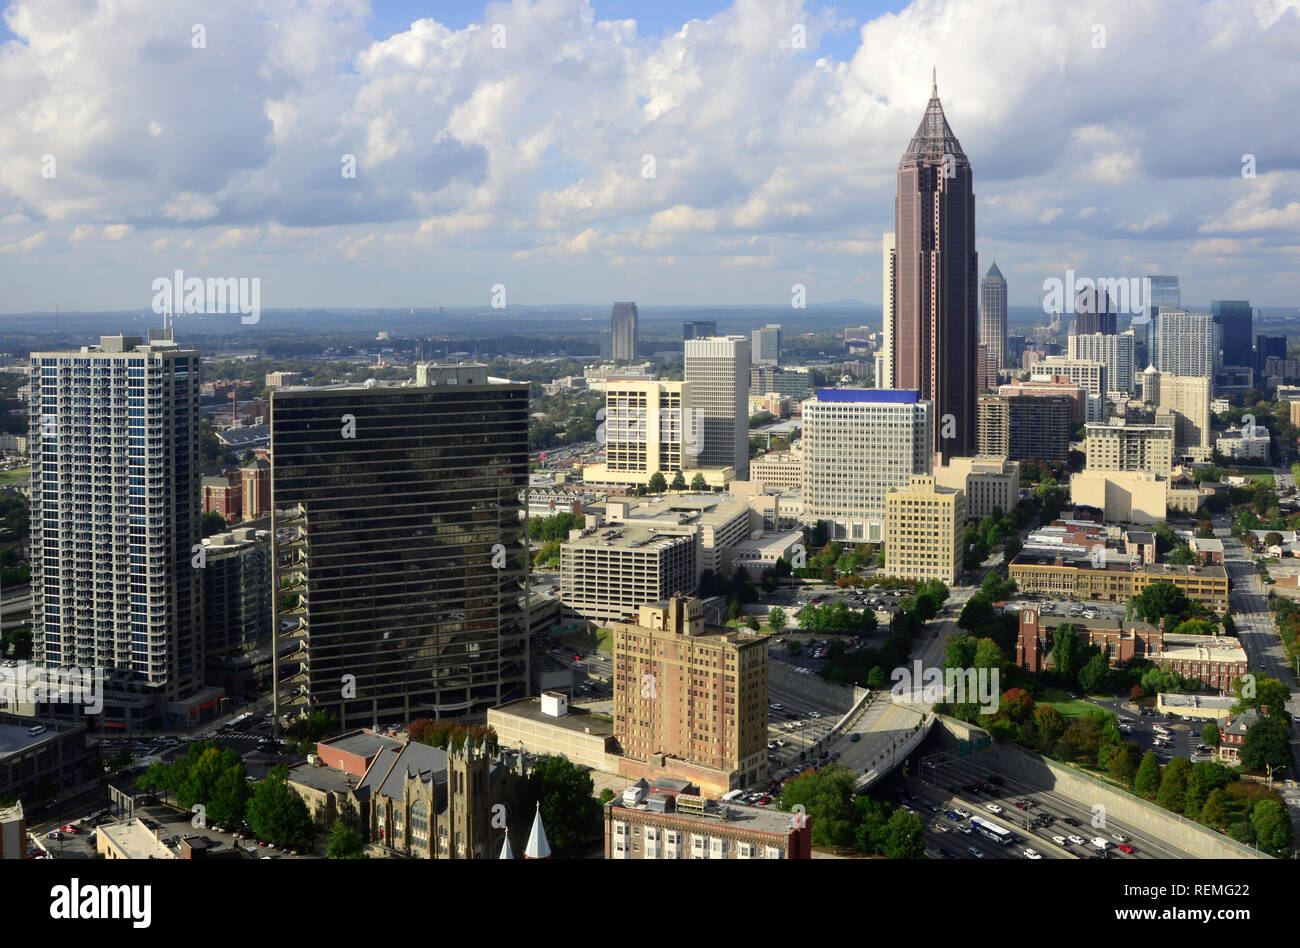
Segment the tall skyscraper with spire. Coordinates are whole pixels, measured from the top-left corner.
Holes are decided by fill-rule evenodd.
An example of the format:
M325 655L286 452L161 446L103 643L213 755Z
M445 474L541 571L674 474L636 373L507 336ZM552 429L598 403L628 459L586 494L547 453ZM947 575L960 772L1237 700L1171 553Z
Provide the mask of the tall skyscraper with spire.
M1007 284L1001 272L994 261L981 282L980 295L979 343L987 347L987 352L995 357L998 370L1006 368L1007 306Z
M934 402L934 449L946 464L950 457L974 455L976 447L977 411L976 363L978 338L977 257L975 246L975 208L971 166L947 121L937 95L937 74L923 119L899 163L895 218L895 313L892 337L894 353L894 387L919 391L920 398Z

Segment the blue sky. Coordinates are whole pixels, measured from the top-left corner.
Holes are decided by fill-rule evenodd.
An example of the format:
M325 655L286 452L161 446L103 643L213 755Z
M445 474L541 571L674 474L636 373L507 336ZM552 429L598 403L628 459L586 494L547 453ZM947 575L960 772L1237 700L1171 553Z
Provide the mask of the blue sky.
M921 0L897 2L539 0L430 4L404 0L9 0L0 64L0 312L148 307L153 279L174 273L259 278L264 309L327 305L391 307L484 304L499 284L512 302L538 304L636 299L644 304L777 305L801 284L810 302L881 299L881 234L892 230L897 163L927 104L933 63L945 112L974 168L977 246L982 270L996 257L1014 306L1038 303L1045 279L1179 274L1186 300L1248 299L1260 306L1295 306L1300 297L1300 139L1287 121L1300 80L1300 0L1097 0L1085 7L1028 0Z

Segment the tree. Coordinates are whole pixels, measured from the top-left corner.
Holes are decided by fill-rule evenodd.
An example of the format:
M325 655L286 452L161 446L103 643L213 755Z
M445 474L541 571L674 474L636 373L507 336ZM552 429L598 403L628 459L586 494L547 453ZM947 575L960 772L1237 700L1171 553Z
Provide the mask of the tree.
M1131 786L1138 768L1141 751L1139 745L1133 741L1128 741L1121 745L1108 745L1115 748L1106 765L1106 769L1109 776L1125 787Z
M758 632L760 628L760 623L757 617L753 615L748 615L744 618L743 623L746 627L755 632Z
M818 771L810 771L788 782L778 801L779 809L791 812L795 806L802 806L812 832L812 843L816 846L847 846L855 843L853 794L857 775L852 771L835 763Z
M1143 757L1134 780L1134 789L1137 794L1145 799L1152 800L1156 799L1161 785L1161 769L1154 750L1148 750Z
M1175 620L1181 620L1186 614L1190 606L1190 601L1182 589L1169 582L1157 582L1149 585L1133 599L1136 614L1141 620L1154 624L1165 618L1170 617ZM1166 623L1169 628L1173 623Z
M1260 847L1279 856L1289 854L1294 837L1293 830L1285 809L1276 799L1262 799L1255 804L1250 814L1250 820Z
M1038 749L1043 752L1050 751L1065 730L1065 722L1063 717L1057 709L1049 705L1043 705L1036 708L1033 713L1033 719L1038 737Z
M1084 691L1091 694L1102 694L1108 691L1110 684L1110 670L1108 661L1105 655L1098 653L1091 658L1081 671L1079 675L1079 682Z
M649 478L646 488L649 492L658 494L667 491L667 483L662 473L657 471Z
M708 490L708 485L703 473L696 473L692 479L690 485L690 489L696 492Z
M1227 805L1226 792L1222 789L1214 789L1208 796L1200 814L1200 821L1221 831L1227 825L1229 814Z
M675 491L683 491L687 489L687 483L681 470L678 470L675 475L671 483L670 488Z
M1156 804L1181 815L1185 808L1191 764L1187 758L1176 757L1165 767L1161 777L1160 787L1156 797Z
M326 859L353 859L366 858L363 843L359 835L342 821L335 821L329 837L326 850Z
M304 849L309 846L315 833L315 826L305 802L287 783L288 770L283 764L272 769L266 778L258 784L248 804L246 819L256 838L269 841L283 848Z
M228 524L224 516L216 511L202 514L200 521L201 536L205 538L221 532L227 529Z
M1198 819L1211 791L1224 788L1235 778L1235 774L1225 765L1211 761L1192 764L1188 782L1188 786L1184 809L1184 815L1191 819Z
M885 671L881 666L877 665L872 667L868 675L868 687L874 690L879 690L885 688L887 681Z
M593 796L594 782L588 774L562 756L546 756L539 761L528 778L526 798L526 812L532 812L539 802L549 842L558 856L571 856L580 852L585 842L599 834L602 820L602 807Z
M770 608L767 618L768 623L774 632L780 633L788 623L788 619L784 609L778 606Z
M1240 758L1243 767L1249 770L1262 770L1267 765L1273 767L1285 766L1291 763L1287 724L1280 718L1269 716L1259 718L1248 729L1241 745Z
M1208 746L1216 748L1220 745L1221 739L1221 734L1217 725L1211 721L1202 726L1201 737L1202 742Z
M1197 561L1196 555L1187 544L1180 544L1167 556L1166 561L1171 564L1176 565L1194 565Z
M615 794L612 789L607 787L602 789L598 799L599 804L603 807L614 799Z
M924 857L923 822L919 814L898 809L891 815L885 827L882 854L888 859L919 859Z
M1079 628L1076 624L1064 623L1056 629L1051 653L1057 674L1065 681L1069 683L1076 681L1079 668L1084 660L1078 638Z

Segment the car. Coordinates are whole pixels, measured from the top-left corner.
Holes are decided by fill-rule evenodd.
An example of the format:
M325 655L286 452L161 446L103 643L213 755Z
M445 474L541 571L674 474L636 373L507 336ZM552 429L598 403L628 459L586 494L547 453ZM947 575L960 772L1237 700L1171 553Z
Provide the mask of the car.
M45 838L52 840L62 840L62 835L59 831L55 830L47 833Z
M1079 846L1082 846L1086 844L1084 838L1073 834L1068 837L1068 841L1072 844Z
M1027 810L1029 806L1022 801L1015 801L1013 805L1017 808L1021 810Z
M77 827L71 824L67 824L60 827L61 831L70 835L76 835L80 832Z
M924 805L930 811L936 813L940 811L938 806L928 801L926 801Z
M1111 836L1115 842L1122 844L1127 843L1130 841L1128 837L1122 834L1116 833Z
M943 833L949 832L948 827L940 823L935 823L932 828L934 832Z
M970 853L972 857L979 859L984 859L984 854L980 850L973 846L968 848L968 853Z
M1077 827L1080 825L1078 820L1074 818L1070 817L1066 817L1062 819L1066 824L1073 827Z
M790 712L786 712L784 716L787 720L797 720L798 716L795 714Z
M575 654L572 660L576 663L582 662L582 656L579 654Z
M779 703L773 703L769 705L771 711L783 711L783 705Z
M1023 853L1024 857L1028 859L1038 860L1044 858L1032 848L1026 848Z
M971 835L973 832L973 828L969 824L965 824L959 827L959 831L967 835Z
M853 743L859 742L861 738L861 734L856 732L850 735L850 742Z
M963 808L959 807L954 810L961 818L969 819L972 813Z
M941 848L939 852L943 858L957 858L957 854L950 850L945 848Z
M1003 808L997 804L993 803L988 803L990 804L986 804L986 809L995 814L999 814L1003 812Z
M1134 849L1131 845L1125 844L1120 844L1118 848L1123 852L1131 855L1135 853Z
M1068 845L1068 842L1064 836L1057 835L1052 837L1052 841L1059 846L1065 847L1064 846Z

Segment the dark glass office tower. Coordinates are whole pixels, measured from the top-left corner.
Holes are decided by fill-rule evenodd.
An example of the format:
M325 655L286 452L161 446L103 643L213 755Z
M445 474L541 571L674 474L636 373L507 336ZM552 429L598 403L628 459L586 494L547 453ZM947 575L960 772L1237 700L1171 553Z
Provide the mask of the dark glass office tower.
M1253 334L1252 310L1248 300L1221 300L1211 302L1211 313L1215 324L1222 327L1221 334L1222 364L1226 366L1252 366L1254 361L1252 346Z
M695 320L697 321L683 321L683 341L697 338L707 338L717 335L717 325L716 321Z
M271 399L273 530L278 579L277 702L280 713L327 709L337 714L343 727L468 716L528 692L529 670L524 596L528 565L520 497L528 482L528 387L522 384L488 384L484 365L418 366L414 383L280 388ZM300 643L292 654L285 654L286 639Z
M1262 334L1258 334L1256 338L1255 355L1255 364L1256 370L1261 376L1264 374L1267 360L1272 357L1286 360L1287 354L1287 337Z
M1105 288L1086 287L1078 292L1075 303L1075 319L1072 333L1076 335L1089 335L1099 333L1106 335L1117 335L1117 315L1114 311L1114 304Z
M974 455L976 446L977 410L976 364L978 336L977 257L975 245L975 204L970 163L947 122L935 86L921 124L900 161L895 212L896 311L893 335L895 389L919 390L921 399L933 401L935 449L946 463L950 457Z

